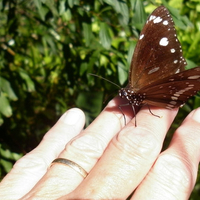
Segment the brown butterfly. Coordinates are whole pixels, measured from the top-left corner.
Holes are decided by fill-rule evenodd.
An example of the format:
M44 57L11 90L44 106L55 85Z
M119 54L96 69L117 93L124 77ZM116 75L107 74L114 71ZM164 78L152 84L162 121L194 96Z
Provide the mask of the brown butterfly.
M129 104L119 105L120 110L122 106L131 105L134 111L134 106L149 105L171 109L181 106L192 96L196 94L200 89L200 66L189 70L185 70L186 62L183 56L181 45L177 38L176 32L172 18L168 10L164 6L160 6L150 15L141 33L133 55L129 75L129 81L127 86L119 90L119 96L128 100Z

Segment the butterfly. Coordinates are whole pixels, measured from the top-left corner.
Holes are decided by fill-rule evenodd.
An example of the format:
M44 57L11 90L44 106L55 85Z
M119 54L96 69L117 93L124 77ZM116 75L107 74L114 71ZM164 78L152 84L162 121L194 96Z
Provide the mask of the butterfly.
M186 61L183 56L181 45L177 38L173 20L167 8L160 6L152 12L152 13L148 18L142 30L132 58L129 74L129 79L127 87L119 89L119 97L128 99L128 105L131 105L134 111L134 106L151 105L164 108L173 109L182 105L192 96L196 94L200 89L200 67L192 68L194 69L185 70L185 66L187 65ZM127 104L119 106L120 109ZM149 111L153 114L149 107Z

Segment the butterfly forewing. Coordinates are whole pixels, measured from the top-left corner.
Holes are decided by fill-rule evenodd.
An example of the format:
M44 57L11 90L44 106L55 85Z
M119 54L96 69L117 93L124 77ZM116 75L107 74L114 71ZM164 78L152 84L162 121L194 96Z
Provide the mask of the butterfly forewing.
M168 10L164 6L160 6L150 15L140 35L132 60L129 77L129 87L131 86L134 90L136 92L144 86L150 84L156 80L165 78L165 77L179 72L184 70L186 63L185 59L183 58L181 46L177 38L175 29L173 21Z

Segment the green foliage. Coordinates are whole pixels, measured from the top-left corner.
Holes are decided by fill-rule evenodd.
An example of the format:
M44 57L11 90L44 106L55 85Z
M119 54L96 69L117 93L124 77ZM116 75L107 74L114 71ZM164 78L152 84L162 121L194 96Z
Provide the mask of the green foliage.
M101 110L103 106L102 101L106 99L109 94L114 92L118 89L109 83L87 74L92 73L99 75L120 85L126 84L129 67L133 51L139 35L148 15L158 6L162 4L166 6L172 14L178 32L178 36L183 48L184 55L188 62L188 69L200 64L200 50L198 46L200 39L199 29L200 25L200 5L199 1L190 0L186 1L178 0L163 1L117 0L96 0L92 1L66 0L55 1L51 0L42 1L38 0L16 0L11 1L1 0L0 5L1 14L0 19L1 49L0 54L1 58L0 62L1 70L0 79L1 91L0 100L1 162L2 176L9 171L13 164L18 158L32 149L36 146L44 134L66 110L72 107L80 107L87 115L87 126ZM200 105L200 96L191 99L185 107L180 111L176 121L172 127L177 127L181 120L193 109ZM194 199L199 189L199 181L190 199Z

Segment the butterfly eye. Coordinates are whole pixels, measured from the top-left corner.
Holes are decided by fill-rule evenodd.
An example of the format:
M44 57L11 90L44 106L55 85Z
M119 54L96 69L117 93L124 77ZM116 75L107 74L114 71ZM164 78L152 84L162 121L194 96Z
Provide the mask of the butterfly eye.
M121 98L125 98L126 97L127 99L127 93L125 89L124 91L123 87L120 91L119 89L119 95Z

